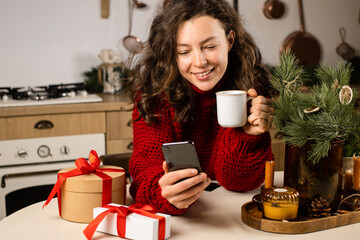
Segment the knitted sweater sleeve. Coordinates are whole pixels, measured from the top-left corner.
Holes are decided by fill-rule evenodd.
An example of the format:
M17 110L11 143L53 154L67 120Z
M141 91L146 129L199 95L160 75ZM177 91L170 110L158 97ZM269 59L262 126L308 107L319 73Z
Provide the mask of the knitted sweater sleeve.
M243 132L241 128L224 128L224 130L217 147L218 151L217 157L214 163L214 170L216 178L222 186L229 190L236 191L247 191L252 190L260 186L264 182L265 161L269 160L273 160L273 154L271 148L271 140L268 132L258 136L249 135Z
M188 209L179 209L170 204L161 194L161 188L157 181L164 175L162 164L165 159L161 150L161 144L165 142L170 142L174 141L175 136L171 113L166 106L158 106L161 112L161 117L159 117L159 121L149 124L147 124L142 118L138 121L134 121L133 127L134 141L134 145L132 157L129 164L129 168L132 179L133 180L130 187L130 193L135 200L135 202L138 202L151 205L156 208L158 212L174 215L181 215ZM137 119L139 115L138 110L135 108L133 112L133 119Z

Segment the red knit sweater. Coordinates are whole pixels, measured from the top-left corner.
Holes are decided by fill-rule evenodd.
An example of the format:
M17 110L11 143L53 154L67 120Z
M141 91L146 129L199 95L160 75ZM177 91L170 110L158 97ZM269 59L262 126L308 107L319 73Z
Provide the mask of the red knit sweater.
M195 144L202 170L212 179L216 179L224 188L234 191L245 191L252 190L261 185L264 179L264 171L265 161L273 159L271 147L271 140L268 132L258 136L249 135L244 133L242 128L224 128L220 126L217 121L215 92L217 88L207 92L204 92L192 86L196 94L196 103L194 119L195 121L190 124L182 126L173 121L174 111L166 101L155 107L157 113L161 114L158 121L149 125L143 119L134 122L133 128L134 138L134 146L133 153L130 163L130 173L133 180L130 188L130 192L136 202L153 205L160 212L175 215L183 214L187 209L178 209L169 203L166 199L161 196L161 189L158 182L164 172L162 168L162 162L165 160L161 149L161 144L165 142L192 140ZM133 115L133 119L137 119L139 115L138 110L134 108Z

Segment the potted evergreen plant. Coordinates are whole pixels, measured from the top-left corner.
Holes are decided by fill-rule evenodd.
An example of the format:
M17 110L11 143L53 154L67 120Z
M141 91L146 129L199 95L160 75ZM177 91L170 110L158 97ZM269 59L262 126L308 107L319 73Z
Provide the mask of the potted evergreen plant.
M271 83L274 89L278 91L279 95L273 99L274 115L274 122L277 127L284 135L286 143L284 185L297 189L300 194L300 213L309 215L325 211L324 216L329 213L329 208L335 210L341 199L342 189L342 164L343 144L348 138L358 142L360 134L360 113L355 110L355 93L349 86L352 68L344 62L340 62L337 67L320 64L315 71L317 83L306 91L302 90L303 84L308 78L303 67L298 65L298 61L291 52L282 52L280 64L273 69ZM315 204L311 202L321 202L319 209L312 209Z

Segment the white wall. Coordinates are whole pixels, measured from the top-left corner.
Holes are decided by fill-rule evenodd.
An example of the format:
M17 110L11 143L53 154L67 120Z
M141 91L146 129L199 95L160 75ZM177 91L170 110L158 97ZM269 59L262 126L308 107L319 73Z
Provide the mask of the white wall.
M356 50L356 55L360 56L360 25L359 21L360 7L360 0L303 0L304 22L305 30L315 36L321 45L322 51L322 62L334 65L342 58L336 54L336 48L341 42L339 28L344 27L346 31L345 41ZM265 1L259 0L239 0L239 4L240 14L243 16L246 29L252 34L263 53L264 61L271 64L278 63L280 48L285 38L293 32L300 30L300 20L297 0L281 0L286 6L285 14L282 18L274 20L270 20L265 17L262 11L262 7Z
M110 19L100 19L100 0L0 0L0 86L29 86L77 82L83 81L81 73L101 63L97 55L102 48L111 48L122 52L126 58L127 53L122 44L122 38L128 34L128 5L127 0L110 0ZM321 61L334 65L341 59L336 53L336 48L341 42L338 30L341 26L347 29L346 42L355 48L357 55L360 55L360 25L358 21L360 8L360 0L303 0L304 4L305 22L306 30L314 35L321 43L323 50L323 57ZM239 0L239 12L243 17L245 26L255 39L263 54L265 63L278 64L279 50L282 42L289 33L300 29L297 4L297 0L281 0L287 5L285 16L278 20L269 20L262 14L262 6L265 0ZM161 0L141 0L150 6L146 9L135 9L132 34L143 40L146 38L155 7Z

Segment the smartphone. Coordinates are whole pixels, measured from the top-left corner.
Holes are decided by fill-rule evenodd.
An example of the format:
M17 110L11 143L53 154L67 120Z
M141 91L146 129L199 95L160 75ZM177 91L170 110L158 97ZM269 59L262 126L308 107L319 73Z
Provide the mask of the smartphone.
M191 141L185 141L181 142L176 142L166 143L162 144L162 150L166 161L168 166L169 171L173 171L181 169L189 168L193 168L197 169L199 173L201 172L201 168L199 163L197 154L194 143Z

